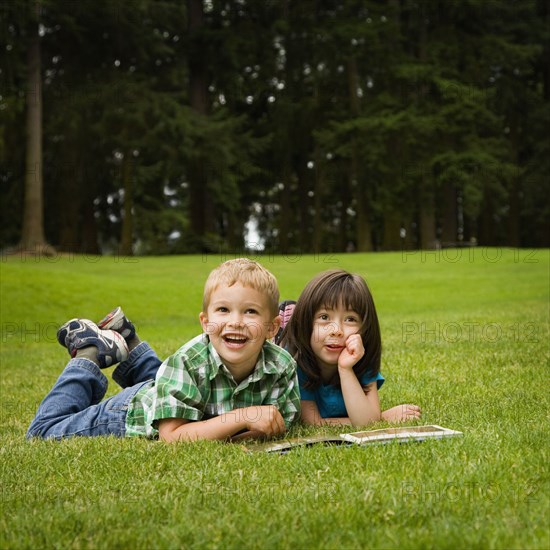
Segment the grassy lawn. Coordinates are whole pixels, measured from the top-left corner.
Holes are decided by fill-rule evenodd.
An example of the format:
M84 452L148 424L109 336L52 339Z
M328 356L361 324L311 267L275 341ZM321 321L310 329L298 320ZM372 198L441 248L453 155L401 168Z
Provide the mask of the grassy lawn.
M170 445L139 439L98 438L27 442L23 436L43 395L49 390L69 357L54 339L58 326L75 315L97 320L116 305L122 305L142 336L164 357L198 333L203 284L209 271L226 258L219 255L151 258L75 257L0 259L1 287L1 499L0 548L519 548L550 548L548 443L549 439L549 250L478 249L419 252L257 258L279 279L282 298L296 297L309 278L321 270L338 267L362 274L372 288L380 318L384 348L382 372L387 380L380 393L383 408L409 401L423 408L422 424L433 423L465 432L461 439L363 447L315 447L297 449L286 455L246 454L240 446L213 442ZM290 435L315 433L296 426Z

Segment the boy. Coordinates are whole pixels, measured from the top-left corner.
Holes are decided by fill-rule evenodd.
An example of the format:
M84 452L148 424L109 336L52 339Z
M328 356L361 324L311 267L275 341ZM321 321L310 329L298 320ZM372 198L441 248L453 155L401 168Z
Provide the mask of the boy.
M73 319L60 328L57 338L73 357L50 392L43 401L27 433L27 437L55 438L104 435L157 437L164 441L280 436L299 415L300 401L295 362L287 352L268 341L277 333L280 323L278 312L279 290L274 276L256 262L244 258L225 262L212 271L206 282L200 321L204 332L189 342L161 364L152 349L138 338L133 325L118 307L97 325L86 319ZM113 378L124 390L102 402L107 388L107 379L100 370L122 360L113 373Z

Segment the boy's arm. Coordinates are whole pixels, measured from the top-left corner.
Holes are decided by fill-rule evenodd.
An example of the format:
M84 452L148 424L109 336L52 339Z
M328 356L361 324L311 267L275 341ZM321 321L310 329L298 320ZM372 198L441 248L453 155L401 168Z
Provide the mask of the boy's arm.
M158 426L160 439L167 442L178 441L194 441L199 439L218 440L225 440L245 430L259 436L270 437L284 433L286 429L283 418L275 406L271 405L248 407L234 410L204 421L193 421L177 418L170 418L159 420Z
M283 374L273 383L273 387L271 393L272 397L268 398L266 402L277 407L284 420L287 429L300 418L300 414L301 406L299 386L295 363L292 360Z
M211 439L225 440L243 432L250 432L246 437L268 437L283 434L289 424L299 416L300 401L294 361L288 355L288 364L282 375L269 382L267 397L263 398L261 404L234 410L206 420L201 420L204 401L207 391L204 387L205 378L197 376L194 370L187 369L185 364L186 358L171 356L161 367L156 382L157 390L153 420L157 422L160 438L164 441ZM288 354L279 348L279 353Z
M284 428L279 434L284 433L300 416L300 401L298 380L295 368L295 364L291 362L288 368L283 375L274 382L270 396L265 402L275 407L282 419ZM242 433L237 434L230 439L233 441L255 438L263 438L267 434L258 431L256 427L252 428Z

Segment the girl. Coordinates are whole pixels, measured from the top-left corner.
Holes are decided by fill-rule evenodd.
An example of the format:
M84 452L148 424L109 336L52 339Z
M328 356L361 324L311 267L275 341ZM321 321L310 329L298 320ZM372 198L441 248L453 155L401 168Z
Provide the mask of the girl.
M346 424L361 426L380 420L395 422L421 418L420 408L415 405L400 405L381 413L378 392L385 379L380 373L381 343L379 324L373 299L369 289L362 277L342 270L329 270L318 275L308 283L300 296L296 305L292 303L286 306L294 309L282 335L281 345L287 348L297 362L302 408L301 418L304 423L313 425Z

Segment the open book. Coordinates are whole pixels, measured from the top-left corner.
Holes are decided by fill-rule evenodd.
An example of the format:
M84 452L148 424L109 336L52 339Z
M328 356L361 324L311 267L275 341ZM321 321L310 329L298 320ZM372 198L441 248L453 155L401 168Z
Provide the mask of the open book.
M395 441L399 442L420 441L427 439L438 439L462 435L462 432L452 430L436 425L428 425L426 426L415 426L391 428L348 433L337 435L325 435L295 438L261 443L251 443L245 446L245 450L252 452L272 452L285 453L293 448L301 446L309 446L317 444L334 445L350 445L354 444L363 445L376 443L380 444Z

